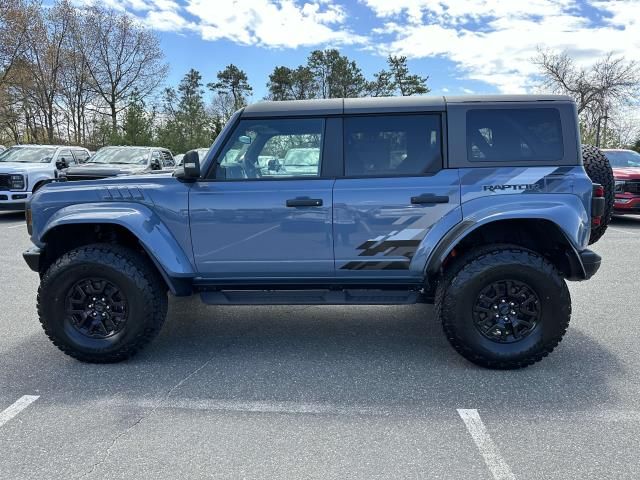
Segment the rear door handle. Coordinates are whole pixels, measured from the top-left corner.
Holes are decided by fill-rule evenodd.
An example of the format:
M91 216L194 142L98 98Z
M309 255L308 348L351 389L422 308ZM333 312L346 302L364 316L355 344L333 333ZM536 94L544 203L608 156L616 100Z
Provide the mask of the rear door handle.
M312 207L323 206L323 199L314 199L307 197L297 197L293 199L289 199L285 202L287 207L308 207L306 206Z
M443 196L426 193L418 196L411 197L411 204L427 204L446 203L450 202L448 196Z

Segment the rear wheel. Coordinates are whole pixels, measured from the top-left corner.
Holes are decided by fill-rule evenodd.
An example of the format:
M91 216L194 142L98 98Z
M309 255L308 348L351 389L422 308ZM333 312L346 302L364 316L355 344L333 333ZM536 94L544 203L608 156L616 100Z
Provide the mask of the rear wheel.
M442 322L445 333L452 346L463 356L474 363L488 368L507 369L521 368L533 364L549 354L560 342L569 324L571 308L570 295L565 282L551 263L536 253L516 246L505 245L477 249L468 253L448 269L438 286L435 301L437 313Z
M67 253L54 262L43 275L38 293L38 313L45 332L55 345L65 353L81 361L97 363L109 363L124 360L135 354L154 338L163 324L167 310L167 297L165 285L154 269L144 257L129 249L116 245L96 244L78 248Z
M605 194L605 208L600 225L592 229L589 244L594 244L604 235L612 216L615 197L615 182L612 169L608 160L604 154L599 148L589 145L582 145L582 156L585 169L592 182L603 186Z

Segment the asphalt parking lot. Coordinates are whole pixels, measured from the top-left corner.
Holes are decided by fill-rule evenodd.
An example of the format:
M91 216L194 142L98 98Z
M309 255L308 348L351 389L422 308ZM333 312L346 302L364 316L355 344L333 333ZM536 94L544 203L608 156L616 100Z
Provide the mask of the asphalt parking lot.
M30 244L21 215L0 212L0 479L54 478L76 479L145 478L178 478L459 479L637 479L640 475L640 294L640 218L618 218L595 249L604 258L600 273L589 282L569 284L573 300L572 324L561 346L541 363L520 371L488 371L466 362L449 347L429 306L378 307L204 307L197 298L171 299L168 321L157 340L130 362L104 366L82 364L60 353L43 335L34 310L38 276L29 271L20 254Z

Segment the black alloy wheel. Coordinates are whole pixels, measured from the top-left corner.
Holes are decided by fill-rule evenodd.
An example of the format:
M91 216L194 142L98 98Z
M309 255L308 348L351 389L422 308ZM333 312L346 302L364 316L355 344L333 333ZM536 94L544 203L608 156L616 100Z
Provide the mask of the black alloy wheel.
M78 332L90 338L105 339L113 336L122 331L126 324L129 309L127 299L119 287L107 280L102 278L91 277L78 281L69 289L66 299L66 307L67 319Z
M474 325L482 335L490 340L501 343L510 343L522 340L532 333L539 323L541 313L539 300L535 291L526 283L514 280L502 280L491 283L481 290L473 307L473 317Z

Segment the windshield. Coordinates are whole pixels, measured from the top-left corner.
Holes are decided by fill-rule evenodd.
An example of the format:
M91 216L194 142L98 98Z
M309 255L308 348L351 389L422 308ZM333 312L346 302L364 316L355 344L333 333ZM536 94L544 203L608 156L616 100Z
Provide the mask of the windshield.
M605 154L609 161L612 167L622 168L635 167L640 167L640 154L634 151L628 150L613 150L611 151L606 151Z
M149 157L149 150L145 148L122 148L106 147L98 151L87 163L100 164L120 164L143 165L147 164Z
M0 162L32 163L46 163L50 162L55 153L56 149L54 148L28 147L11 147L0 154Z
M319 163L320 150L316 148L311 148L309 149L292 149L287 152L283 162L285 166L317 166Z

